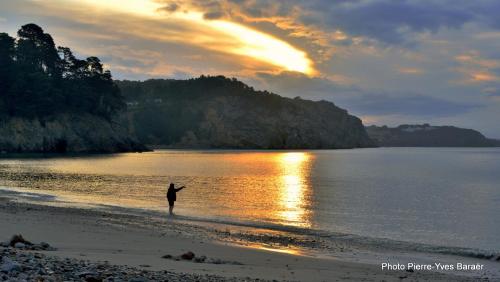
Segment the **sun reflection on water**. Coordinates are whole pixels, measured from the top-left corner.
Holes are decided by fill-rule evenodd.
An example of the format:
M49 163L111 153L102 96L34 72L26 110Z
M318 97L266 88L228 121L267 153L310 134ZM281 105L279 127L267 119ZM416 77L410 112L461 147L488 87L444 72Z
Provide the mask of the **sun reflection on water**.
M303 152L291 152L278 155L279 160L279 164L282 170L279 201L280 207L278 212L278 216L290 224L306 227L311 227L310 216L307 210L309 195L308 171L311 157L310 154Z
M137 208L165 212L168 206L165 199L166 187L170 182L189 187L179 194L176 209L179 214L206 217L223 220L239 220L310 228L312 219L312 186L310 182L311 167L314 160L314 154L307 152L291 152L269 151L264 152L186 151L159 151L150 153L101 156L69 157L45 159L21 160L0 163L0 186L15 187L28 191L53 195L62 200L73 203Z

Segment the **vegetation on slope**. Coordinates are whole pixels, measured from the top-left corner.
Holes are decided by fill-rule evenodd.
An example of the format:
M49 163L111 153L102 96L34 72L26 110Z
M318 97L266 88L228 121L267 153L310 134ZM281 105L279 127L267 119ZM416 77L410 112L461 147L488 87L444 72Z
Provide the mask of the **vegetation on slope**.
M124 100L109 71L105 71L98 57L90 57L84 60L76 58L68 47L56 47L52 37L36 24L26 24L19 29L17 40L6 33L0 33L0 151L5 152L111 152L145 150L143 146L130 137L126 122L120 115L127 108Z
M121 81L117 82L129 104L130 116L132 127L141 142L154 145L166 145L172 147L209 148L251 148L274 149L316 148L347 148L373 146L360 120L337 107L333 103L324 101L315 102L298 98L290 99L265 91L258 91L240 81L220 76L202 76L198 78L186 80L173 80Z

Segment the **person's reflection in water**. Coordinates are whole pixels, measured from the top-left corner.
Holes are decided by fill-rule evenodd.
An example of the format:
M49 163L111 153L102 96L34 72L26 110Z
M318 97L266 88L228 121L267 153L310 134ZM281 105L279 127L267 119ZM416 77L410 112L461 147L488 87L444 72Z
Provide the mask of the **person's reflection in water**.
M172 217L173 213L174 204L176 200L176 193L186 187L184 186L183 186L179 188L175 189L173 182L172 184L171 182L166 195L169 205L169 213Z

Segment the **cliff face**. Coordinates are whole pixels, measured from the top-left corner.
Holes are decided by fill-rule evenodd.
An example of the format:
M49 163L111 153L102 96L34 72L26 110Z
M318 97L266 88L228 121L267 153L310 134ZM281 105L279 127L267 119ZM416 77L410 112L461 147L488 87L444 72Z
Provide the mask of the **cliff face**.
M433 126L426 124L421 125L401 125L395 128L372 126L366 127L368 134L378 145L386 147L489 147L500 146L500 141L487 138L479 132L471 129L466 129L449 126Z
M89 153L93 152L108 153L130 151L145 151L145 147L129 136L128 128L118 118L110 122L102 118L93 115L85 114L74 115L66 114L60 114L51 118L37 119L12 118L0 120L0 151L5 152L28 152Z
M336 108L333 104L325 102L314 103L310 101L298 100L289 101L288 107L282 107L278 110L272 110L262 105L250 105L239 99L228 97L221 97L212 101L207 101L200 109L203 117L199 125L192 130L186 131L179 141L171 145L177 147L251 148L280 149L290 149L309 148L313 149L328 148L344 148L365 147L373 145L365 132L360 120L354 116L348 115L346 111Z
M369 147L375 145L368 136L360 119L337 107L332 103L323 101L315 102L297 98L293 99L281 97L272 93L256 91L238 81L216 77L214 78L202 78L191 81L155 81L118 83L126 97L133 88L134 101L130 111L133 133L145 144L182 148L229 148L252 149L315 149ZM148 93L148 98L141 97L141 93ZM182 83L183 87L177 87L175 83ZM198 85L201 79L209 80Z
M54 39L38 25L31 23L22 26L17 33L18 39L0 31L0 152L53 152L64 153L141 151L146 148L129 137L128 124L119 116L125 114L126 106L124 99L112 78L111 72L105 69L99 58L92 56L85 59L78 59L68 47L56 47Z

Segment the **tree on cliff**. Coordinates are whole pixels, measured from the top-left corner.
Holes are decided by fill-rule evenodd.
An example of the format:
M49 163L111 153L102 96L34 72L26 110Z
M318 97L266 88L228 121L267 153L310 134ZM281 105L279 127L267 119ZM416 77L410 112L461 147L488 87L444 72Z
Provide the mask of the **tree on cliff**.
M348 114L346 110L339 108L331 102L321 101L316 102L297 98L293 99L280 96L271 92L257 90L234 78L227 78L223 76L203 76L187 80L161 79L147 80L143 82L135 81L116 81L124 96L131 104L129 115L133 130L140 141L146 144L196 148L235 148L288 149L311 148L341 148L364 147L373 145L359 119Z
M13 60L15 49L15 40L6 33L0 33L0 110L3 112L6 106L5 107L6 98L8 91L12 84L13 78L14 64Z
M55 114L67 112L78 113L89 113L109 119L113 114L125 108L125 104L119 89L114 83L110 72L104 70L101 61L96 57L90 57L84 60L76 59L69 47L56 47L51 35L44 32L42 28L35 24L28 24L21 27L19 31L17 40L4 33L0 33L0 112L4 115L32 118L39 117L48 117Z

